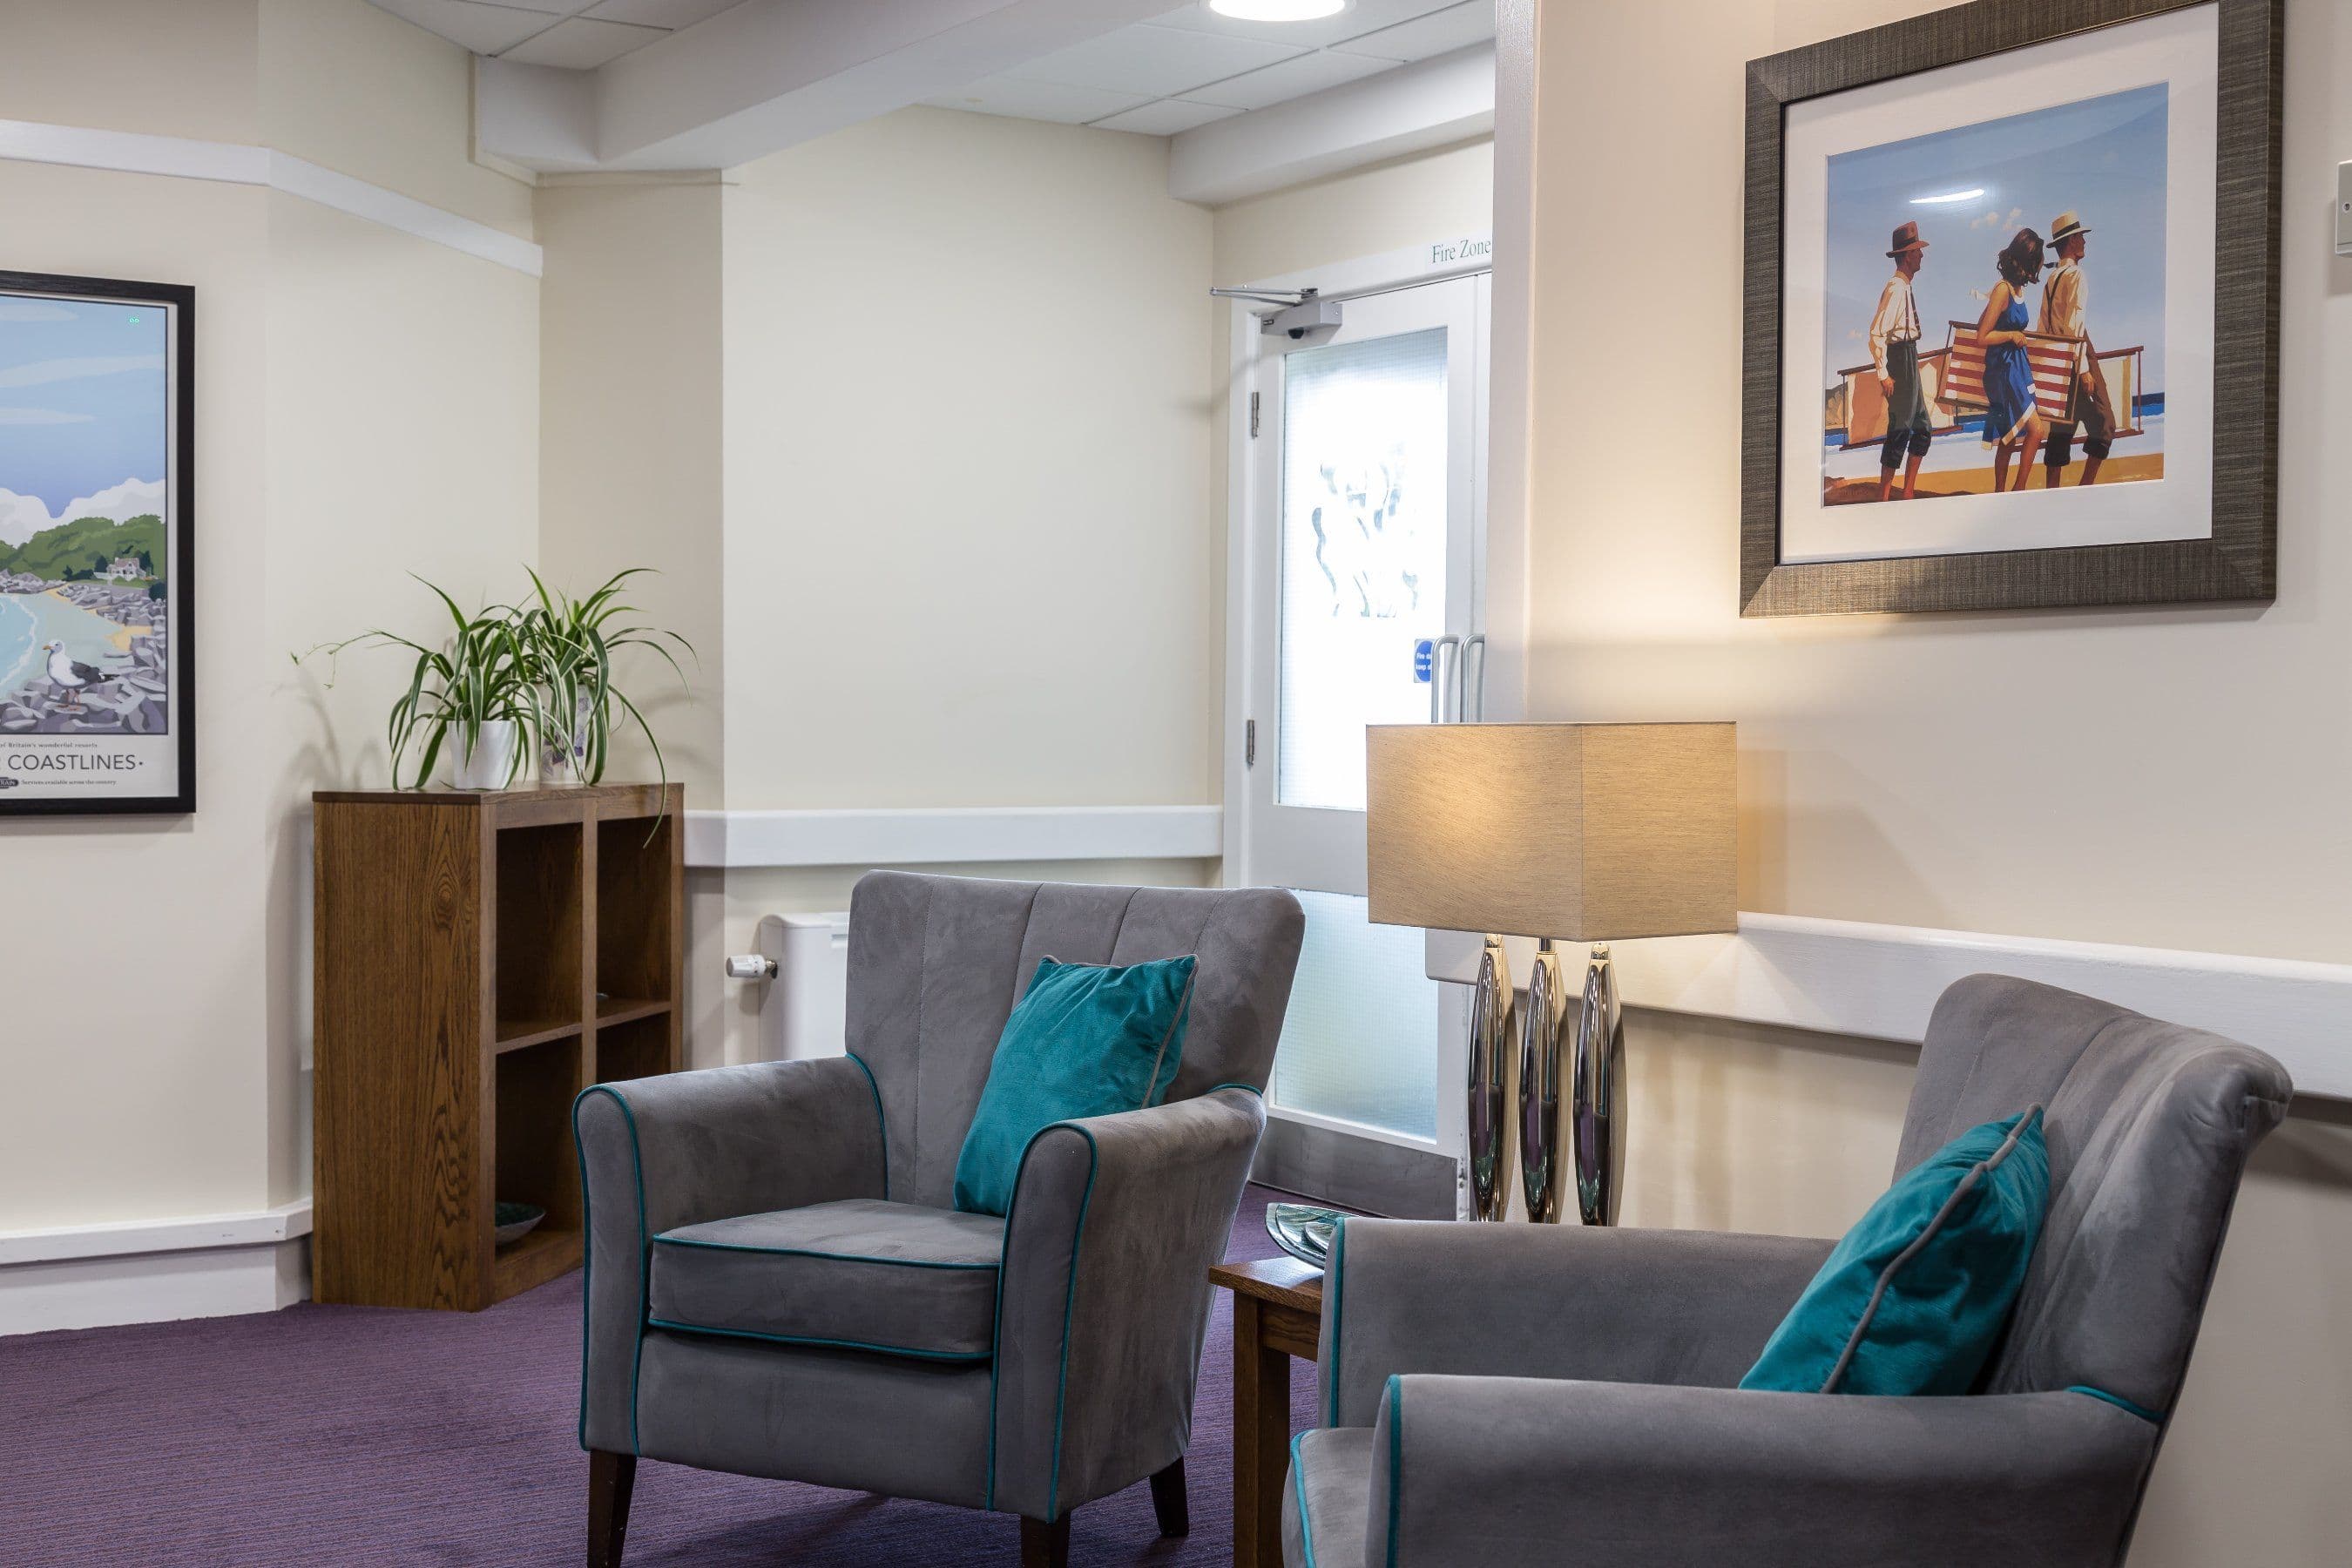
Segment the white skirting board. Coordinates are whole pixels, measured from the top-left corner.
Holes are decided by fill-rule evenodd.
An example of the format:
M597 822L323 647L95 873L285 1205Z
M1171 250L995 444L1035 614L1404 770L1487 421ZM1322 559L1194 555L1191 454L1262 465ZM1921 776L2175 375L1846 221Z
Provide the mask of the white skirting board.
M1181 805L1149 806L1009 807L687 811L685 862L694 868L866 867L1121 859L1206 859L1223 854L1222 807L1214 805Z
M311 1204L307 1200L249 1213L0 1233L0 1335L269 1311L309 1298Z
M2300 1094L2352 1099L2352 965L1916 928L1777 914L1741 913L1737 935L1664 938L1613 943L1622 997L1628 1005L1913 1044L1921 1042L1935 1000L1952 981L1982 971L2009 974L2089 994L2156 1017L2210 1030L2271 1052L2287 1068ZM1480 939L1463 933L1431 932L1428 973L1437 980L1468 984L1475 979ZM1523 986L1532 966L1534 942L1512 939L1507 946L1514 982ZM1573 994L1582 949L1564 952Z

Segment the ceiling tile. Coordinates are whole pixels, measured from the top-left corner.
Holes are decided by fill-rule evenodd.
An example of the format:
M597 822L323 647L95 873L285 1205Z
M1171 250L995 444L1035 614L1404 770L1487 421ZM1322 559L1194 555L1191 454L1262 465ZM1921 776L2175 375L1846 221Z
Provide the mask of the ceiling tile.
M652 26L670 29L683 29L740 5L742 0L593 0L583 14L595 19Z
M575 17L562 21L519 46L505 52L500 58L520 63L589 70L668 35L664 29Z
M1323 47L1410 20L1459 4L1461 0L1360 0L1340 15L1307 22L1244 21L1216 15L1196 1L1149 21L1150 26L1210 33L1312 47Z
M490 54L504 50L549 27L557 18L545 9L478 3L474 0L375 0L380 8L477 53Z
M1248 71L1301 53L1300 47L1220 35L1139 25L1126 27L1035 59L1004 73L1025 80L1055 82L1156 97L1183 93L1191 88Z
M1188 96L1195 101L1212 103L1245 110L1259 109L1396 68L1395 60L1320 50L1276 64L1253 72L1192 89Z
M1149 95L1118 92L1089 87L1025 80L1001 76L982 79L927 101L934 107L1074 124L1084 123L1140 107L1150 101Z
M1345 51L1398 60L1419 60L1494 38L1496 31L1495 0L1471 0L1442 11L1352 39L1339 47Z
M1139 108L1090 122L1097 128L1161 136L1172 135L1241 112L1234 108L1171 98L1149 103Z

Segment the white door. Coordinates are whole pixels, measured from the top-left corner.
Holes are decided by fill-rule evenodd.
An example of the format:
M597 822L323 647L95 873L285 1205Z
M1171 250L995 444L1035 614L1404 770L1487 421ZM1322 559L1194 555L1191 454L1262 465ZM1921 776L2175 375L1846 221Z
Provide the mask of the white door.
M1256 409L1233 611L1241 627L1235 744L1247 759L1238 776L1238 879L1294 889L1307 910L1307 938L1272 1084L1270 1109L1291 1122L1454 1161L1460 1152L1463 1041L1441 1022L1441 987L1427 979L1422 931L1368 923L1365 912L1365 726L1460 717L1461 644L1479 629L1484 495L1485 274L1343 300L1341 328L1326 341L1296 342L1253 332L1244 382Z

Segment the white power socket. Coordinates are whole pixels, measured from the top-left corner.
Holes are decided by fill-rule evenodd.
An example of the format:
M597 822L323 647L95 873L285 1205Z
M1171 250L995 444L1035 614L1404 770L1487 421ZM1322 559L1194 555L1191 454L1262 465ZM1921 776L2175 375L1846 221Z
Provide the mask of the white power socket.
M2352 255L2352 161L2338 164L2337 209L2336 229L2336 253L2341 256Z

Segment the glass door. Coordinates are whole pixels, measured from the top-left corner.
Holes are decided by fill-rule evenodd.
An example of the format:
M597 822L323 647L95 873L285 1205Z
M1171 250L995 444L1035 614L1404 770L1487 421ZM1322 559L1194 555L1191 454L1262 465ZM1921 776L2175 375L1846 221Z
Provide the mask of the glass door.
M1307 934L1269 1096L1273 1112L1294 1126L1387 1148L1315 1152L1316 1169L1361 1171L1370 1190L1318 1192L1333 1201L1382 1208L1379 1166L1419 1166L1412 1182L1441 1189L1449 1214L1461 1133L1459 1096L1440 1091L1458 1080L1462 1043L1441 1024L1442 987L1427 978L1423 932L1368 922L1365 901L1365 727L1455 717L1459 643L1476 630L1484 432L1483 274L1343 300L1340 330L1320 342L1259 337L1248 387L1256 396L1243 592L1234 601L1244 620L1244 771L1239 839L1242 879L1294 889L1307 911Z

